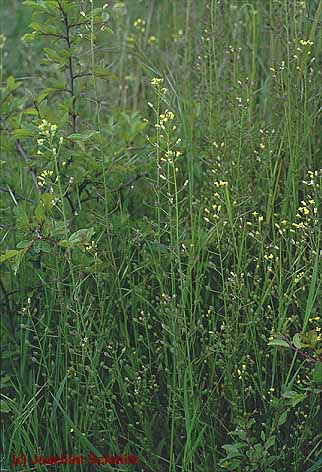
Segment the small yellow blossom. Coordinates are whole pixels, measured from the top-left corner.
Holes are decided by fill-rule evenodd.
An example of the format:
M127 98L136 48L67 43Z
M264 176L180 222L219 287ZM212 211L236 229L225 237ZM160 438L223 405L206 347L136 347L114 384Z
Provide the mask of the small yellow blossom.
M274 255L272 254L266 255L265 253L264 258L266 260L273 260L274 259Z
M139 18L138 19L134 21L133 26L142 33L146 32L145 31L145 21L143 19Z
M220 181L216 181L215 184L218 187L224 187L228 186L228 182L226 181L218 180Z
M149 45L154 45L156 42L156 37L154 35L150 35L152 36L149 36L148 41Z
M157 88L155 89L161 89L161 88L163 84L163 78L159 78L155 77L153 79L152 77L151 84L153 86Z

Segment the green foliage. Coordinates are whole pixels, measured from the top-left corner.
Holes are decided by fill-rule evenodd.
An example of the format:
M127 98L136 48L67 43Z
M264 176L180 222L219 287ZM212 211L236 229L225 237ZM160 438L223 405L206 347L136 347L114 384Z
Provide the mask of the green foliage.
M274 464L278 460L278 456L274 455L274 447L276 443L276 435L271 432L267 438L264 430L254 436L253 430L256 422L253 418L241 419L237 429L229 434L237 441L231 444L226 444L222 446L226 453L226 457L220 460L219 465L222 469L243 471L242 470L254 471L263 470L269 472L275 472ZM285 418L279 422L280 427L283 423ZM256 441L260 438L260 442Z
M322 388L321 293L321 213L322 191L320 113L321 2L279 1L114 2L73 0L11 1L0 7L6 37L0 38L1 67L1 219L0 292L2 356L1 386L4 468L10 470L12 454L57 456L61 451L112 455L138 454L140 470L200 472L211 471L315 472L321 468L320 401ZM87 463L76 470L87 470Z

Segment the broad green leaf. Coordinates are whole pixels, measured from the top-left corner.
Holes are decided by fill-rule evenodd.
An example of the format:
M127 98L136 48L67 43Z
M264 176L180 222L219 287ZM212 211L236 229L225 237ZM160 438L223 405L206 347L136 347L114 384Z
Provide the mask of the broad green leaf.
M7 80L7 85L6 87L8 92L11 92L17 89L23 83L21 82L16 82L15 78L13 76L9 76Z
M99 67L93 67L93 74L98 77L102 78L106 78L117 79L117 76L109 71L104 67L97 66Z
M50 252L50 250L51 248L49 243L45 241L41 240L37 240L33 246L34 251L38 254L38 253L42 252L46 252L46 253Z
M268 439L265 444L265 449L267 449L267 450L273 446L274 446L276 440L275 436L273 436L269 438Z
M67 139L70 139L76 141L82 141L84 142L89 141L92 139L93 139L99 135L99 132L97 131L86 131L82 133L75 133L68 136Z
M237 442L239 443L227 444L223 445L222 448L228 452L231 453L240 452L240 448L241 449L248 445L245 443Z
M19 242L16 247L19 249L23 249L31 245L32 243L32 241L28 240L23 240Z
M4 254L0 256L0 262L5 262L5 261L13 258L17 256L17 253L18 255L20 251L18 250L7 250Z
M32 137L33 135L34 134L30 131L24 128L20 128L22 129L16 129L12 131L11 135L14 139L18 139L28 137Z
M25 41L34 41L36 39L36 35L34 31L33 33L27 33L23 35L22 39Z
M42 32L42 25L36 22L32 22L29 26L34 30L38 32Z
M62 247L68 248L72 247L72 245L68 240L64 239L64 240L59 241L58 245Z
M29 115L34 115L38 116L38 113L36 109L32 108L28 108L24 110L23 113Z
M269 341L268 345L272 346L289 347L289 345L285 340L276 338L270 341Z
M286 409L286 411L282 413L278 420L278 425L281 426L286 423L288 412Z
M304 394L297 394L296 396L291 399L291 403L292 407L294 407L298 404L305 400L308 397Z
M63 235L66 231L65 224L62 220L62 222L55 222L51 230L51 235L54 236L59 235Z
M27 6L33 9L34 10L38 10L44 12L48 11L47 10L46 6L44 1L41 0L37 2L32 0L25 0L23 3L23 5Z
M296 406L299 402L300 403L306 399L306 395L304 394L299 393L295 391L290 390L283 393L282 396L287 399L288 399L292 407Z
M53 25L47 23L45 24L41 24L37 22L32 22L29 26L35 31L40 34L51 35L62 37L62 33L60 29L57 27Z
M89 241L91 241L90 240L94 233L94 228L91 228L87 229L81 229L77 231L70 236L69 241L70 243L75 244L79 242L85 243Z
M293 338L293 344L297 349L301 349L302 345L300 335L299 333L296 333Z
M23 258L28 251L29 249L29 247L27 247L23 249L19 251L19 252L16 256L13 266L14 275L16 275L18 271Z
M292 398L298 394L296 391L292 390L288 390L286 391L281 395L285 398Z
M54 88L46 88L38 95L36 100L37 100L38 103L42 102L45 98L46 99L49 94L58 91Z
M48 58L56 62L60 63L61 59L61 56L56 52L58 51L48 48L44 48L44 52L45 52Z

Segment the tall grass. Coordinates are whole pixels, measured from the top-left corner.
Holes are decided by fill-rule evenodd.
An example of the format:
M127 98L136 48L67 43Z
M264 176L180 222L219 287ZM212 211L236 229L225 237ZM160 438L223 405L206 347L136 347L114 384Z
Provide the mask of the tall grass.
M31 256L15 276L8 265L2 265L2 424L3 470L12 470L12 454L55 456L61 454L138 454L139 466L100 465L98 470L187 471L318 471L321 464L320 400L321 314L321 138L318 124L321 93L321 3L317 1L166 1L109 5L112 33L101 33L102 44L91 39L88 52L93 69L106 56L117 79L103 82L91 76L78 92L83 121L78 122L79 132L91 126L100 132L97 145L101 173L74 219L68 208L56 163L62 218L68 240L70 218L75 229L92 226L96 229L91 262L82 251ZM3 219L1 245L5 250L20 242L12 208L36 199L29 174L16 155L13 140L2 147L5 160L1 207ZM16 63L16 30L21 36L27 31L23 18L30 10L16 2L2 4L0 14L16 18L16 27L3 23L3 31L8 37L2 54L4 71L22 78L26 96L46 84L39 61L41 42L26 50L20 70ZM64 466L68 470L96 470L93 465ZM127 138L131 126L141 125L146 118L145 128ZM101 2L79 2L91 12ZM146 20L143 28L135 26L138 17ZM133 174L143 176L126 185ZM31 470L46 470L46 466L36 466ZM55 78L59 72L48 69ZM301 343L292 337L299 333Z

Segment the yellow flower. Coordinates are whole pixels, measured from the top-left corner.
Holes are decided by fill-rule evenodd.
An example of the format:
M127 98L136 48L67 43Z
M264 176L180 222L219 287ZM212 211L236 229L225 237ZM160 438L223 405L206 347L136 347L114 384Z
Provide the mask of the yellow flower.
M154 87L160 88L163 83L163 78L159 78L154 77L151 81L151 85L156 86Z
M218 187L223 187L228 186L228 183L229 182L220 180L216 182L215 181L215 185Z
M153 35L152 35L148 38L148 42L150 45L154 45L156 42L156 37Z
M274 258L273 254L268 254L270 255L264 255L264 259L267 260L273 260Z

